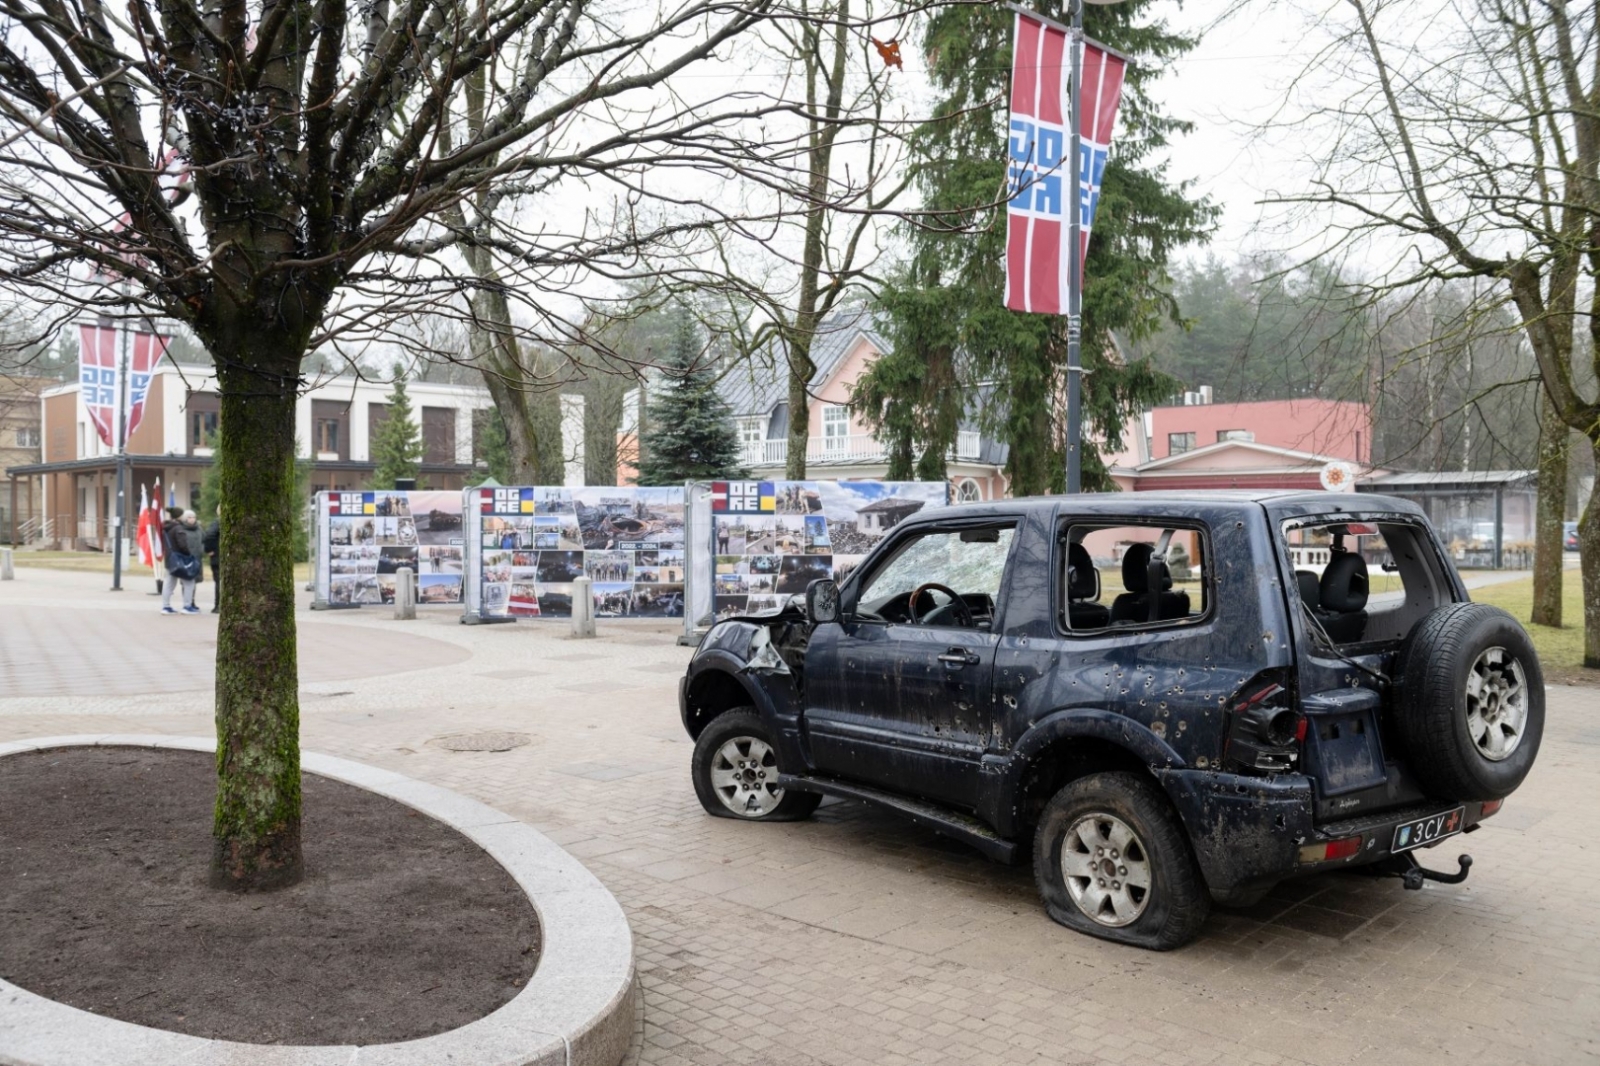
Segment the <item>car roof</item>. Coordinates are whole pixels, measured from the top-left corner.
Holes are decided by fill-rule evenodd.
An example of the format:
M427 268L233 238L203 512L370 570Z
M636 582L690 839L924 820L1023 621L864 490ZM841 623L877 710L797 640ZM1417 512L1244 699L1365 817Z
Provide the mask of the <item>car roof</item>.
M1189 514L1208 511L1218 514L1263 510L1276 517L1347 513L1358 514L1397 513L1421 516L1419 505L1402 498L1370 493L1344 493L1278 489L1260 490L1227 490L1091 493L1072 495L1051 495L971 503L925 509L905 521L918 523L957 517L971 519L1016 517L1023 514L1060 511L1069 515L1120 517L1161 514L1181 511Z

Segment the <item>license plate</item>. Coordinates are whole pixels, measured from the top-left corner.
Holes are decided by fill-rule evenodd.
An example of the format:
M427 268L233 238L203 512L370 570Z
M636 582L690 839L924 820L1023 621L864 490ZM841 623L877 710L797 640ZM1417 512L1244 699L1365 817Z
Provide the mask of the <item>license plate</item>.
M1428 845L1461 832L1464 824L1464 806L1412 821L1396 827L1391 848L1393 854Z

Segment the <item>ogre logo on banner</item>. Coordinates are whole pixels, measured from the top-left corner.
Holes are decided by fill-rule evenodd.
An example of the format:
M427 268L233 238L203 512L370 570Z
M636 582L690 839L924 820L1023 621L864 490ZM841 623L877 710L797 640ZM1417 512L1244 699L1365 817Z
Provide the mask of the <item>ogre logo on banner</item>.
M741 514L773 513L776 508L776 497L773 481L734 481L730 482L713 482L711 496L713 513Z
M483 489L481 495L481 510L483 514L504 515L532 515L535 511L533 488L497 488L495 489Z
M375 513L375 501L372 493L352 492L332 493L329 500L329 514L334 515L371 515Z

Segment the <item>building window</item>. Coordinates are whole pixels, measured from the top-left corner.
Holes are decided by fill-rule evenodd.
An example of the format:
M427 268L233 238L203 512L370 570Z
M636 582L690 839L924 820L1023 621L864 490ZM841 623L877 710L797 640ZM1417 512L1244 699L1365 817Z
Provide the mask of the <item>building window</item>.
M317 419L316 428L316 450L320 453L329 453L338 454L340 446L339 419Z
M336 401L312 400L312 443L313 457L326 460L348 460L350 443L347 423L349 408L347 404Z
M424 449L423 462L432 465L451 465L457 463L456 444L456 410L451 408L422 407L421 412L421 433Z
M825 405L822 410L823 442L824 452L842 452L846 450L849 433L849 420L848 407L841 405Z
M214 447L214 440L219 429L220 407L220 396L216 394L195 392L189 394L185 401L185 408L187 420L188 448L190 454L209 454L208 450Z
M957 484L955 502L962 504L978 502L982 499L981 489L976 481L971 478L964 478Z
M20 448L38 448L41 442L40 431L37 427L19 427L16 431L16 446Z
M1169 455L1178 455L1194 450L1196 443L1196 433L1191 431L1183 433L1168 433Z
M191 411L190 416L190 442L192 451L212 447L211 441L219 430L219 411Z
M1240 429L1217 430L1216 437L1216 442L1234 441L1253 442L1255 438L1253 431Z
M745 417L737 419L737 429L740 442L745 445L753 445L762 443L765 439L766 425L766 419L756 415L756 417Z

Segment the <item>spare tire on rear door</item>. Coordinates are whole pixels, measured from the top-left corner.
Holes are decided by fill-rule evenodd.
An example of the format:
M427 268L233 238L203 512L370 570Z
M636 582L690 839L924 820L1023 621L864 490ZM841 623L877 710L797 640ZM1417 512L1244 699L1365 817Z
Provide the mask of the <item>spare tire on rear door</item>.
M1531 768L1541 740L1544 718L1544 684L1538 659L1527 633L1511 615L1487 604L1455 603L1434 610L1417 623L1404 642L1398 661L1395 724L1416 778L1438 799L1487 800L1505 797L1519 786Z

